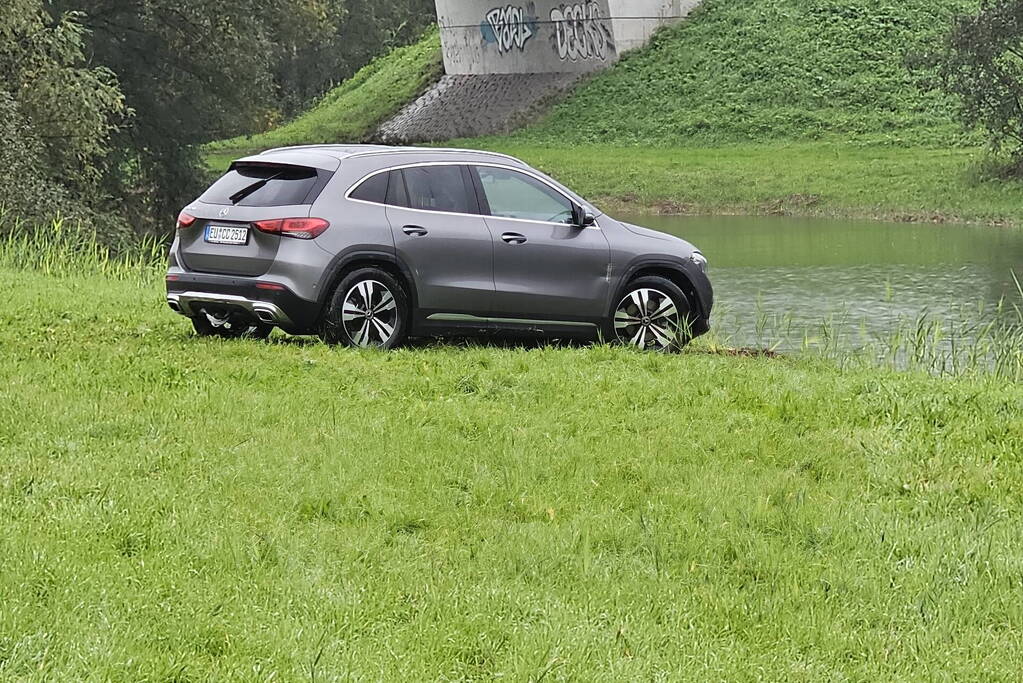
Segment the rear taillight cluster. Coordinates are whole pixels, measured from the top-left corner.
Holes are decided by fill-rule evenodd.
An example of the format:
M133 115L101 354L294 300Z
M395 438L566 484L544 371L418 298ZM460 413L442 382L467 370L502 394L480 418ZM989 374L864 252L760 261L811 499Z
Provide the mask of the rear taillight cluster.
M284 218L258 221L251 223L255 228L265 233L307 240L315 239L331 226L328 221L318 218Z
M252 226L264 233L306 240L310 240L317 237L330 227L330 223L324 219L316 218L283 218L279 219L271 219L252 222ZM183 211L177 217L177 229L190 228L196 222L197 218Z
M194 224L197 218L183 211L178 215L177 222L177 229L187 228Z

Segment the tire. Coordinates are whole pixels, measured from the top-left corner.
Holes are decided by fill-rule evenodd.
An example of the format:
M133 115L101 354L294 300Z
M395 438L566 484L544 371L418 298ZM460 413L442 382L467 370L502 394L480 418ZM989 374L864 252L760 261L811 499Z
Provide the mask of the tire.
M368 267L358 269L345 276L338 285L328 303L320 336L327 344L363 348L392 349L401 344L408 335L410 307L406 291L392 275L378 268Z
M691 326L691 307L687 297L679 287L668 279L657 276L643 276L629 283L606 324L604 334L606 339L646 351L675 352L680 350L692 339Z
M229 316L221 317L205 313L191 319L195 333L201 337L218 337L228 339L242 339L265 340L271 333L274 327L242 316Z

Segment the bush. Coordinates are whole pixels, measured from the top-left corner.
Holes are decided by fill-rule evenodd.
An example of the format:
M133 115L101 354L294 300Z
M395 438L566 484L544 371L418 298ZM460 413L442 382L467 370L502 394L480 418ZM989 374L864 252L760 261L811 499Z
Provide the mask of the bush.
M996 152L1009 154L1011 161L1007 170L1014 175L1023 175L1023 0L985 0L978 14L959 18L948 38L942 61L942 74L945 88L959 98L959 117L967 127L981 126L986 132L991 146Z

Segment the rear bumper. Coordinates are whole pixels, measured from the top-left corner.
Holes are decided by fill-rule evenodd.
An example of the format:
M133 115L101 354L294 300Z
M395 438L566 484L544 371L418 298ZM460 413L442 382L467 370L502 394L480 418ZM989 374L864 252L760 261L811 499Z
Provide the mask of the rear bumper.
M167 303L172 310L187 317L196 317L204 311L242 313L262 322L278 326L291 334L302 334L315 333L320 313L320 306L318 302L302 299L288 289L264 289L257 285L277 285L267 278L254 279L237 277L175 272L173 268L167 279Z
M264 323L290 327L295 326L293 322L282 309L275 304L263 301L249 299L242 296L189 291L181 293L168 293L167 298L168 305L171 309L188 317L199 316L204 308L216 308L239 309Z

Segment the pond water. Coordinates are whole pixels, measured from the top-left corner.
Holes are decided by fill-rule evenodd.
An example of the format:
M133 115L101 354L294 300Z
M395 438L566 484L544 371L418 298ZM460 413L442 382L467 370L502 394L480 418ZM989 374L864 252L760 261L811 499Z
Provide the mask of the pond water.
M1012 273L1023 279L1023 230L981 226L882 223L878 222L760 217L622 216L624 220L679 236L697 245L709 259L717 300L714 324L717 336L728 344L790 350L818 344L857 346L924 329L943 346L968 343L990 333L990 323L999 328L1019 326L1022 301Z

